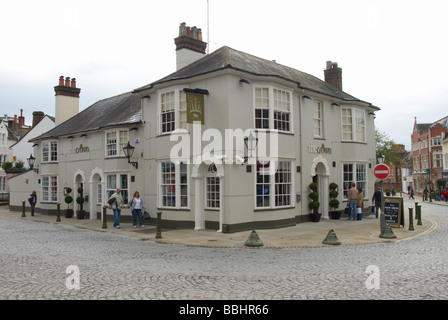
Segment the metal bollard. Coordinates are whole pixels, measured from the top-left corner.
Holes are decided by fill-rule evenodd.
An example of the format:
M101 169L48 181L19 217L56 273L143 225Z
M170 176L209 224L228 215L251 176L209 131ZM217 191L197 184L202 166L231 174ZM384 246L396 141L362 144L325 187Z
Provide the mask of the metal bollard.
M414 229L413 220L413 208L410 207L409 210L409 229L407 229L412 231L416 229Z
M162 212L157 212L157 230L156 237L154 238L159 239L163 238L162 237L161 232L161 218Z
M61 222L60 213L60 203L57 203L57 215L56 222Z
M421 212L421 205L419 205L418 208L417 218L418 220L417 225L422 225Z
M419 218L417 216L418 210L417 206L418 208L418 202L415 202L415 219Z
M103 208L102 217L103 222L102 227L102 229L107 229L106 213L107 207L104 206Z
M22 201L22 216L20 217L26 217L25 212L25 201Z

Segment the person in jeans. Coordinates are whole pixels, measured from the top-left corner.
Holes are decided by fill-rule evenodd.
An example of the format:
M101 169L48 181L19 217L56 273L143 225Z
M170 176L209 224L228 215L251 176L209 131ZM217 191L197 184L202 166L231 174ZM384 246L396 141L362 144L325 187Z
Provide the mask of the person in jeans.
M110 200L115 197L115 201L111 204L108 206L113 209L114 217L114 224L113 226L118 229L120 228L120 220L121 210L123 207L123 199L121 195L121 189L117 188L116 192L108 199Z
M351 188L349 189L348 196L348 203L350 210L350 212L348 220L352 220L351 219L355 220L356 218L357 207L358 191L356 188L355 183L352 182L350 185L351 185Z
M133 219L133 223L134 229L137 225L137 216L139 220L140 227L144 227L143 220L142 210L146 209L144 202L143 202L138 191L135 191L135 192L127 207L131 207Z

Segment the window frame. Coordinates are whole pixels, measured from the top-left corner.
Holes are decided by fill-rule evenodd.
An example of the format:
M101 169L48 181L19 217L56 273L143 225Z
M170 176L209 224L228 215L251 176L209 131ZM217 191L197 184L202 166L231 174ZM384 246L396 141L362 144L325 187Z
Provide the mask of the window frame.
M168 159L166 160L160 160L158 164L158 178L159 182L158 193L158 207L166 209L174 209L188 210L190 209L189 205L190 205L189 197L190 193L189 165L185 163L174 163ZM164 202L164 197L168 197L168 193L164 192L166 187L173 188L174 186L174 192L169 193L174 197L174 205L167 205L167 202ZM174 166L174 171L166 172L162 171L165 163L167 165ZM175 176L171 178L171 180L175 180L170 183L166 183L164 177L167 173ZM186 182L182 182L182 176L186 178ZM178 198L181 201L177 201Z
M286 208L293 208L294 206L293 196L294 184L294 178L293 173L294 161L289 159L281 159L277 160L267 159L259 159L256 164L254 177L255 181L254 200L254 206L255 210L274 210ZM286 200L288 204L284 205L278 205L280 197L282 202ZM285 163L289 170L285 171L279 171L279 168L284 168ZM278 193L286 188L290 191L287 193ZM265 174L259 174L261 166L262 168L263 166ZM259 196L263 197L261 205L259 205ZM270 166L275 165L275 170ZM262 195L258 192L262 190ZM268 193L264 192L268 189Z
M57 203L58 201L58 176L46 175L48 176L42 176L41 179L41 192L42 198L41 202L50 203Z
M366 133L367 124L366 119L366 111L362 108L347 106L343 106L341 109L341 140L344 142L351 142L366 143L367 140ZM344 116L344 111L350 110L350 124L344 120L349 117ZM345 128L349 129L350 134L351 138L346 137L347 133L344 129ZM362 118L357 116L362 113ZM362 123L359 122L359 119L362 119Z
M183 129L187 130L187 109L186 94L183 90L183 87L176 86L165 90L160 91L158 94L158 112L157 110L158 118L158 135L165 135L170 134L177 129ZM169 112L163 112L163 97L168 94L173 94L173 100L174 108L172 112L174 119L170 121L172 122L169 128L173 130L164 130L164 122L162 122L164 114L166 114Z
M42 142L41 147L41 159L42 163L54 163L58 162L58 140L47 140ZM45 149L46 148L49 150L45 151Z
M346 201L348 197L348 192L350 188L350 183L354 181L356 188L361 187L363 191L363 195L364 199L368 199L367 191L368 181L367 162L343 162L342 165L342 199ZM345 170L347 166L352 166L351 175L351 179L346 179L347 174ZM363 167L363 171L358 170ZM365 179L361 179L362 176Z
M130 138L129 135L129 130L127 127L126 129L120 128L116 128L114 129L106 130L105 132L105 136L104 140L105 144L105 158L110 158L125 157L124 150L123 152L123 147L125 147ZM109 139L108 135L114 133L115 135L115 142L113 143L109 143ZM112 151L115 150L116 154L112 154L111 151ZM123 136L122 133L126 133L126 137Z
M314 124L314 137L323 139L324 137L324 115L323 102L319 100L316 100L314 106L314 112L313 116ZM316 123L318 126L318 134L316 134ZM318 113L318 117L316 117L316 112Z
M279 86L267 85L255 85L253 91L253 123L255 130L265 130L267 131L274 130L281 133L294 133L293 108L294 110L293 101L293 94L291 90ZM266 110L268 110L267 129L265 124L266 122L265 114L262 113ZM281 98L285 94L289 99L279 99L279 93ZM267 92L267 96L264 94L259 95L258 90L262 93ZM261 111L259 115L257 115L257 111Z

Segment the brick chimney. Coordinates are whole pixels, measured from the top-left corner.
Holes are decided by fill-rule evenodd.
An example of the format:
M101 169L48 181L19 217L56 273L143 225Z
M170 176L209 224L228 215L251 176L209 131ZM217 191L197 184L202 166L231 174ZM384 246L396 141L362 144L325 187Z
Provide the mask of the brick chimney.
M195 27L188 27L184 21L179 27L179 36L174 39L176 46L176 69L178 70L190 64L206 55L206 51L207 43L202 41L202 30Z
M338 66L337 62L327 61L326 64L326 69L324 70L325 82L337 89L341 91L342 91L342 69L338 67Z
M79 101L80 93L81 89L76 88L76 78L70 79L70 77L66 77L64 81L64 76L60 76L58 86L54 87L56 99L55 112L55 125L58 125L67 120L75 115L79 112Z
M33 116L32 127L34 128L45 116L44 112L40 111L35 111L33 112Z

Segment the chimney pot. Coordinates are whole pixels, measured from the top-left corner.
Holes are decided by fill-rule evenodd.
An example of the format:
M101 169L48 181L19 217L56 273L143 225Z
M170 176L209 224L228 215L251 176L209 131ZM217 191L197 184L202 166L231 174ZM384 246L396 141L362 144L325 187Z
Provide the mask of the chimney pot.
M70 77L66 77L65 80L65 85L66 87L70 87Z
M72 88L76 88L76 78L72 78L71 82L71 86Z
M64 76L60 76L59 81L59 86L64 86Z

